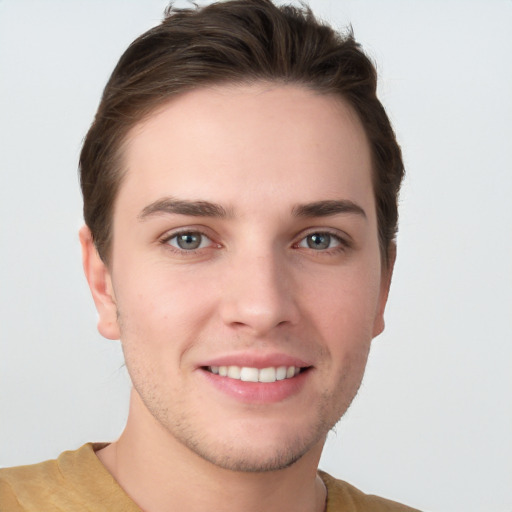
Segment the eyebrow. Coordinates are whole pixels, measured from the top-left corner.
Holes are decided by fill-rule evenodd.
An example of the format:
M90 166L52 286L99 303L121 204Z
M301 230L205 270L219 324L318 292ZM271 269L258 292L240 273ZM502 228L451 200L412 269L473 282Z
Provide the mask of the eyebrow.
M225 218L232 215L224 207L218 204L202 200L197 201L178 199L167 197L158 200L145 207L137 218L142 221L152 216L164 214L177 214L198 217L204 217ZM292 210L292 214L297 217L305 218L314 217L325 217L340 214L356 214L366 218L366 214L363 208L349 200L324 200L294 206Z
M294 216L301 217L324 217L339 214L354 214L359 215L366 219L367 216L363 208L357 204L349 200L324 200L295 206L292 211Z
M199 200L201 201L184 200L167 197L156 201L145 207L138 216L139 220L144 220L152 216L164 214L178 214L197 217L207 217L224 218L228 216L228 211L220 205L207 201Z

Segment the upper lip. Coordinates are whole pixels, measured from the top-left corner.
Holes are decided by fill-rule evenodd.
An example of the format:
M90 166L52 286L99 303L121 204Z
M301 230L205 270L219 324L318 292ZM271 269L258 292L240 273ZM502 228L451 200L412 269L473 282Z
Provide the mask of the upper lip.
M234 366L255 368L259 369L271 367L292 366L302 368L311 366L311 364L300 358L288 354L280 353L263 354L251 353L232 353L213 357L202 362L198 367L221 366Z

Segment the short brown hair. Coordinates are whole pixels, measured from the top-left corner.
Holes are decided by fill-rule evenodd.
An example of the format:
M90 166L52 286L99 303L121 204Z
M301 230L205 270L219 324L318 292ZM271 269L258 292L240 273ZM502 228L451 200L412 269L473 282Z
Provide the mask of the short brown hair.
M99 254L105 262L109 263L114 202L124 175L121 162L122 145L129 130L162 104L178 94L203 86L222 83L245 84L258 81L287 83L301 85L321 93L337 95L350 104L361 120L370 144L373 163L373 179L381 254L385 262L396 234L398 218L397 206L398 194L404 171L400 148L386 113L376 95L377 77L375 67L356 42L350 29L342 35L316 19L310 9L275 5L269 0L231 0L189 10L167 8L162 24L151 29L135 40L121 57L106 86L94 121L85 139L80 157L81 184L84 201L84 219L90 229Z

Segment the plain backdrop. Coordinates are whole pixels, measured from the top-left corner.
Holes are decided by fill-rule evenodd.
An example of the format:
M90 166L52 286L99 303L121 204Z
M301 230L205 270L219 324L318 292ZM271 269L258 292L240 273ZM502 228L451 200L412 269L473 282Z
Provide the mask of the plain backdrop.
M310 5L321 16L340 28L351 22L357 39L376 62L381 78L379 95L389 112L403 150L408 175L402 192L398 259L388 308L386 332L375 340L363 385L351 409L330 435L320 467L364 489L426 510L454 512L512 512L512 0L459 1L315 0ZM115 440L126 418L129 383L118 342L103 340L96 331L96 313L82 274L77 231L81 223L81 202L76 169L80 145L95 112L103 86L122 51L139 34L160 21L166 2L159 0L0 1L0 466L24 464L54 457L85 442Z

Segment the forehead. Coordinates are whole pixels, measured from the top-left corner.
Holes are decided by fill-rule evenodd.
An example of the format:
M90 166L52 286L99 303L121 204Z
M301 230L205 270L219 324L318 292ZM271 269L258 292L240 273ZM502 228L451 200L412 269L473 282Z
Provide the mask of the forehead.
M257 195L260 201L304 202L328 199L339 199L340 194L352 194L359 202L373 200L370 151L363 127L351 107L340 98L319 94L304 87L261 83L241 86L220 86L195 90L179 96L168 102L131 130L124 145L123 164L126 174L119 196L130 194L130 200L142 206L166 194L191 199L203 199L226 203L238 202L248 206Z

